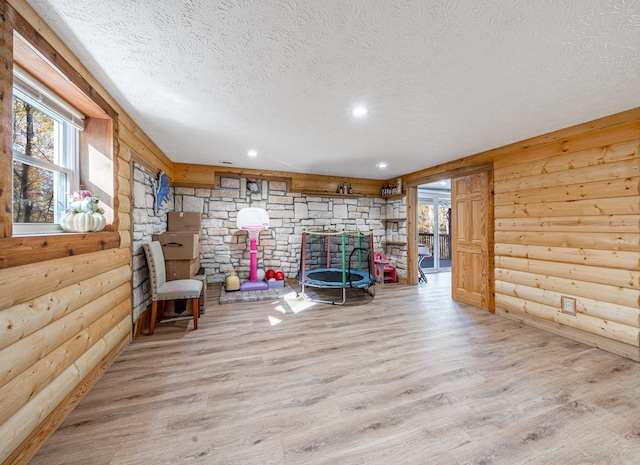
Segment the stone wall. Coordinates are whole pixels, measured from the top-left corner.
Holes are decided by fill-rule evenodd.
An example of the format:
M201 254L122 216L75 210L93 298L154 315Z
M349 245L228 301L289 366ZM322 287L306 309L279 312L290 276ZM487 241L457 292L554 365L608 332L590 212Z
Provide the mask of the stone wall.
M288 193L286 182L258 180L258 192L251 192L246 189L246 178L222 178L220 189L175 188L175 211L201 212L203 216L203 234L201 264L205 271L208 283L223 282L229 269L238 269L242 280L247 279L249 272L249 242L247 233L237 228L237 212L244 207L263 207L270 216L270 228L260 233L258 241L258 268L283 270L287 278L294 278L299 268L302 229L317 230L343 230L354 231L359 228L368 232L372 227L376 250L382 250L382 242L387 239L387 231L380 219L387 216L406 216L406 204L404 198L389 202L385 199L353 196L308 196L296 193ZM398 261L398 275L406 278L406 248L399 248L396 256L391 257ZM406 223L399 227L399 240L406 240Z
M166 202L156 216L154 208L155 202L151 179L155 177L140 165L133 161L133 180L132 209L133 221L132 228L133 232L132 245L133 299L133 321L135 322L139 317L151 304L151 293L148 268L142 244L151 241L151 235L167 231L167 211L174 211L174 193L172 188L169 202Z
M237 228L237 212L244 207L263 207L270 216L270 229L260 232L258 242L258 268L282 270L288 279L295 277L299 267L302 229L318 230L373 230L375 250L384 252L397 263L399 277L406 278L406 247L396 246L383 249L383 241L390 240L406 241L406 222L386 224L380 220L385 217L406 218L406 203L404 198L387 199L352 196L308 196L296 193L288 193L286 182L257 180L258 192L247 191L245 178L222 178L220 189L172 188L170 199L156 215L154 211L154 199L151 181L153 175L134 162L133 191L133 313L134 322L151 304L151 295L147 264L142 244L151 240L151 235L167 231L167 211L200 212L203 216L203 230L201 264L205 271L207 283L220 283L225 281L228 270L237 269L242 281L249 278L249 234Z

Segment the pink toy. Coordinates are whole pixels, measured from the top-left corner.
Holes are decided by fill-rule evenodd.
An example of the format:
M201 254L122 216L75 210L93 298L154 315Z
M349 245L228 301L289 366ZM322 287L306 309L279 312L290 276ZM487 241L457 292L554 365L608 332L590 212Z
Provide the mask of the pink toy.
M396 282L396 265L395 261L388 259L385 254L377 251L374 255L374 267L376 280L383 285L386 282Z
M257 280L257 241L260 230L261 231L269 228L269 217L267 211L261 208L243 208L238 212L237 223L237 228L249 231L250 241L250 279L240 285L240 291L257 290L263 290L269 288L268 282Z

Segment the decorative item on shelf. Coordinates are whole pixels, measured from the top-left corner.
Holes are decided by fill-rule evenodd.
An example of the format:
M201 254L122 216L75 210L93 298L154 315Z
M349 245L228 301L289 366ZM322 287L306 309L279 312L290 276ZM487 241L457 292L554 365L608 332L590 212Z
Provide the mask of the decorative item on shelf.
M346 182L344 182L343 185L343 193L346 194L348 193L348 187Z
M93 232L101 231L106 226L106 220L103 215L104 211L99 205L99 200L97 196L93 196L89 190L80 190L73 193L70 205L67 211L62 217L60 221L60 225L64 231L80 233Z
M353 194L353 191L352 184L349 184L348 190L348 194Z
M381 191L381 195L382 197L386 197L402 193L401 180L401 178L398 178L397 184L385 183L383 185Z

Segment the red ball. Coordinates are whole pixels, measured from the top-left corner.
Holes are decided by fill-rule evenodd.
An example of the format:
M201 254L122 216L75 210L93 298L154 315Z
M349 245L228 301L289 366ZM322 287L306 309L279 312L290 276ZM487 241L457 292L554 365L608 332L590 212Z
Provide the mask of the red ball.
M268 280L272 278L275 278L275 274L276 274L274 270L270 269L265 272L265 278Z
M284 272L279 270L275 274L275 279L278 281L283 281L285 278Z

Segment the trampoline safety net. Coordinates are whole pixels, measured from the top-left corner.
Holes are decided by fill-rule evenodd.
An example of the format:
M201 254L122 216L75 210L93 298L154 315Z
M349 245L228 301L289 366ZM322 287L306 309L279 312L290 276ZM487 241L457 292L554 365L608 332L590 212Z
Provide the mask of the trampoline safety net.
M304 230L302 236L302 249L300 266L297 277L303 288L304 296L304 285L320 288L339 288L354 287L367 290L375 284L372 262L373 258L373 237L370 233L342 231L332 231L314 232ZM317 300L315 301L336 304L342 303L330 301Z

